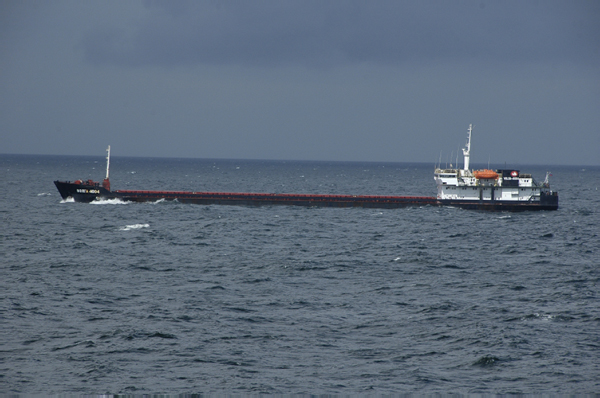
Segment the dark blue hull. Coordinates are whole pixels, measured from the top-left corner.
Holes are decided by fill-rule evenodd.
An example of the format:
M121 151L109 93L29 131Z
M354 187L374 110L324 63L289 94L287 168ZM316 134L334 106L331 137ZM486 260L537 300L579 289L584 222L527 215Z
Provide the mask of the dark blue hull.
M474 210L501 211L508 211L512 212L538 210L558 210L558 195L556 192L550 193L542 193L539 201L517 201L465 200L445 199L447 200L438 200L440 205L451 206Z

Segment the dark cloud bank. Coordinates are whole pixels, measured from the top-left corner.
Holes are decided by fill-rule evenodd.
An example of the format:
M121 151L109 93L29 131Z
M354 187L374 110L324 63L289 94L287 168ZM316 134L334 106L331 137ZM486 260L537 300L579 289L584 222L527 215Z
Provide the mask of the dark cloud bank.
M535 2L517 1L477 2L437 1L373 1L365 2L347 1L227 1L211 2L146 0L143 16L127 27L104 24L95 27L84 39L85 58L91 63L139 66L149 65L230 64L267 66L294 64L315 67L328 67L342 64L362 62L389 65L446 62L504 64L519 62L571 62L590 66L600 64L600 1L545 1Z
M440 150L456 153L470 122L475 125L473 162L491 161L551 164L600 164L600 67L600 0L421 0L407 1L306 0L198 1L117 0L55 1L0 2L0 133L7 153L97 154L110 143L116 156L150 156L320 160L437 161Z

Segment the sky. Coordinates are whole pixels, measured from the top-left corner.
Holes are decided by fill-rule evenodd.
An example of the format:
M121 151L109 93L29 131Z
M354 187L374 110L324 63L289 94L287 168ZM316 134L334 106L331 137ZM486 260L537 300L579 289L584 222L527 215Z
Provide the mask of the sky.
M473 123L471 162L497 164L600 165L600 0L505 0L483 1L455 0L223 0L177 0L27 1L3 0L0 9L0 154L103 155L110 144L113 156L401 162L448 162L465 144L468 126Z

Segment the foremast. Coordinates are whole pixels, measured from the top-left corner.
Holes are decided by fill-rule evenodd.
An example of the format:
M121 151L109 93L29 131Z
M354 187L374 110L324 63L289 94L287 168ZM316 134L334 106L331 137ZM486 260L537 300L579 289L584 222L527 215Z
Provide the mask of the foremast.
M109 171L110 161L110 144L107 149L107 155L106 160L107 158L106 173L106 177L103 181L102 185L106 190L110 191Z

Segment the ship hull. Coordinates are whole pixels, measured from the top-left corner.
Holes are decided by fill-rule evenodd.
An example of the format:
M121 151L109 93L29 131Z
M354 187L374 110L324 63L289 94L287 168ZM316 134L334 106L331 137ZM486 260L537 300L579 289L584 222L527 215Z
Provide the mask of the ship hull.
M558 195L555 193L546 194L542 193L539 200L535 201L527 201L477 200L449 199L444 199L438 200L439 204L443 206L450 206L473 210L500 211L508 211L512 212L538 210L558 210Z
M94 182L84 182L74 183L66 181L53 181L63 199L71 198L76 202L88 203L98 199L99 198L114 198L115 196L112 192L106 189L99 184Z
M545 205L538 203L512 203L508 202L502 203L497 202L493 203L478 202L478 201L469 202L453 200L440 200L439 203L442 206L449 206L472 210L480 210L500 212L504 211L513 212L543 210L558 210L558 205Z
M123 190L109 191L97 185L83 185L66 182L54 181L63 199L72 198L76 202L90 203L95 200L118 199L131 202L155 202L161 200L204 205L270 206L277 205L313 207L341 207L384 208L398 208L410 206L439 205L436 197L394 196L337 195L299 194L230 193L218 192L191 192L169 191L145 191Z
M238 193L210 192L154 191L123 190L111 191L104 188L97 183L77 183L54 181L63 199L72 198L76 202L88 203L97 200L117 199L130 202L155 202L161 200L192 204L209 205L268 206L283 205L290 206L346 208L350 207L367 208L382 208L389 209L413 206L449 206L475 210L496 211L509 211L556 210L558 206L558 195L543 195L540 201L534 202L517 201L445 200L439 200L434 197L400 196L343 195Z

